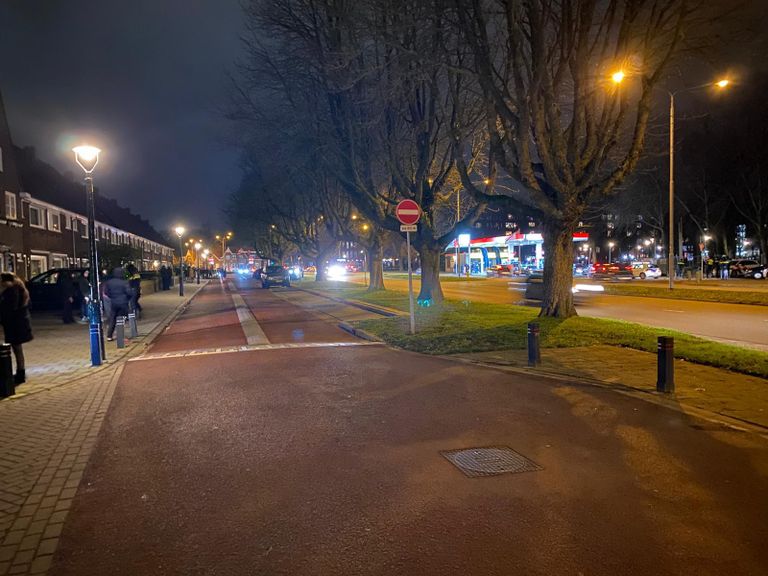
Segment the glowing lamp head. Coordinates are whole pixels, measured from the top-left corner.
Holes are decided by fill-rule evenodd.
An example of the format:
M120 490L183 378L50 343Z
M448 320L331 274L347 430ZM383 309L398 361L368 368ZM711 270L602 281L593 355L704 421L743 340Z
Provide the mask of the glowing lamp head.
M101 150L98 148L86 145L78 146L72 149L75 154L76 163L84 170L86 174L91 174L98 163L99 157Z
M198 242L197 241L194 245L195 249L198 250L200 249L202 245Z
M715 84L717 87L722 89L725 88L730 85L730 80L726 79L722 79L718 81Z
M185 228L182 226L176 226L174 230L178 237L181 238L184 234L185 232Z
M612 81L616 84L620 84L624 79L625 78L625 74L622 69L618 71L613 73L611 77Z

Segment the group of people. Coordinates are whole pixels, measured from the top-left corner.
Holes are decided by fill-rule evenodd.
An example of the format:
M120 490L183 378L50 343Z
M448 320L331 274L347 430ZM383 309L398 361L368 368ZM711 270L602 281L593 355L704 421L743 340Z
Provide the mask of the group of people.
M5 343L11 346L16 361L15 384L23 384L26 380L23 344L33 340L30 310L30 295L24 282L13 273L8 272L0 274L0 323L3 327ZM101 298L108 321L107 340L112 341L117 319L121 316L127 316L130 309L140 313L142 308L139 302L141 295L141 277L136 267L130 263L125 269L118 267L114 268L109 278L101 284ZM63 276L59 280L62 291L63 303L63 321L66 325L75 321L73 313L79 306L80 322L87 322L91 290L89 273L87 269L76 281L70 271L62 271Z

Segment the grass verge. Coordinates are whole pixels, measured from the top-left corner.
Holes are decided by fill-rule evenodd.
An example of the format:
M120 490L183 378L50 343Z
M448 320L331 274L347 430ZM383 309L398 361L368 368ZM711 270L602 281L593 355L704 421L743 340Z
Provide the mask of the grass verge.
M623 321L581 317L565 319L537 318L538 309L520 306L456 301L449 300L438 306L417 309L417 335L408 335L408 318L396 317L363 321L355 324L391 344L405 349L428 354L449 354L525 348L527 322L539 321L541 329L541 345L545 348L564 348L599 345L625 347L656 353L657 336L673 336L675 340L675 357L689 361L761 377L768 378L768 353L738 347L707 340L676 331L650 327ZM409 307L406 293L391 290L367 293L365 288L353 284L328 282L307 287L343 298L358 300L405 311Z
M681 288L670 291L667 287L612 283L607 282L603 283L606 294L685 300L768 306L768 292L750 291L741 291L721 289L691 288Z

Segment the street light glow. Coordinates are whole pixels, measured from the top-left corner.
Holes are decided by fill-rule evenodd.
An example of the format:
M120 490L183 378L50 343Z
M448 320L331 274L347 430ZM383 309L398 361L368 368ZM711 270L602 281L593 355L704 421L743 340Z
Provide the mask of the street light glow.
M92 173L98 163L99 157L101 150L95 147L87 145L81 145L71 149L75 154L76 163L88 174Z
M721 89L727 87L730 83L731 82L727 79L722 79L715 83L715 85Z
M198 250L200 249L202 245L198 242L197 241L194 245L195 249Z
M181 238L183 235L185 231L185 228L182 226L176 226L174 230L178 237Z
M624 79L625 78L625 74L622 69L612 74L611 78L614 83L617 84L621 83Z

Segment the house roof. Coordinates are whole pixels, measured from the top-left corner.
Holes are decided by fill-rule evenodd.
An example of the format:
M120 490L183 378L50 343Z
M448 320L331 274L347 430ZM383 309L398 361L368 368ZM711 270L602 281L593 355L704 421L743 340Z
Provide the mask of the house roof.
M22 189L36 199L81 215L86 215L86 203L82 183L75 181L70 173L62 174L53 167L37 158L33 147L21 148L16 147L15 152ZM95 192L95 216L97 221L163 245L168 247L168 241L152 227L148 221L133 213L128 209L121 206L114 199L101 195L96 187Z

